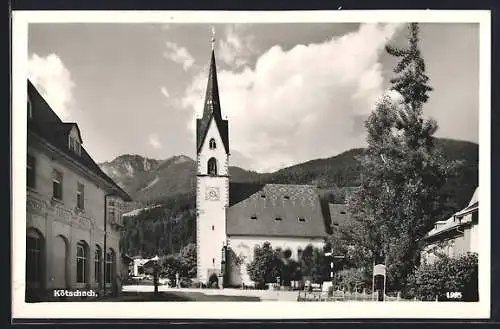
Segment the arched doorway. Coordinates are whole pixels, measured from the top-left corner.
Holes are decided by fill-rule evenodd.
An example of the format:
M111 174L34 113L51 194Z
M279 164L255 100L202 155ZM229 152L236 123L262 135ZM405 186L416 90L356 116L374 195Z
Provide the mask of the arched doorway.
M68 280L67 276L68 262L68 244L66 239L63 235L59 235L54 238L53 249L52 253L53 255L53 271L54 283L53 281L54 288L66 288Z
M45 239L39 231L33 228L27 229L26 246L26 298L28 301L37 297L40 291L45 288L45 277L44 273L45 267Z

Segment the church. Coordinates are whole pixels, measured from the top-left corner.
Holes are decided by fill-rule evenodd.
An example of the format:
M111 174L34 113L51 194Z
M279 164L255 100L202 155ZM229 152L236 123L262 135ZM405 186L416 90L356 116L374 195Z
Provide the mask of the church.
M196 119L197 174L196 181L197 279L204 284L215 282L220 286L240 286L252 281L247 272L247 266L252 260L255 246L270 242L273 248L288 249L292 252L292 258L297 259L301 250L307 246L322 247L327 235L327 225L322 211L319 194L315 186L309 185L274 184L253 184L231 183L228 170L230 161L229 122L222 117L217 77L217 69L212 38L212 47L207 86L202 117ZM240 260L235 262L234 255Z

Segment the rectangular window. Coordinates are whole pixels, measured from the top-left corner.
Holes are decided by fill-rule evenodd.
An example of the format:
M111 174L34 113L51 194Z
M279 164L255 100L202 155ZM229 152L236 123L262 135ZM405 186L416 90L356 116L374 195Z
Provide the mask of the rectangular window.
M120 204L114 200L110 200L108 203L108 222L113 223L120 223L120 215L119 210Z
M69 137L69 149L74 152L80 155L81 151L81 146L79 140L73 137Z
M77 153L79 156L81 152L81 146L78 140L75 139L74 143L75 153Z
M80 209L84 209L84 185L79 183L77 185L77 207Z
M54 169L52 181L53 181L53 198L58 200L62 200L63 196L62 190L63 178L63 174L59 171Z
M109 222L114 222L116 220L115 216L115 212L114 208L110 208L112 209L109 209L108 218Z
M71 137L69 137L69 148L72 152L74 149L74 139Z
M28 154L27 159L27 186L31 188L35 188L35 176L36 178L35 171L36 162L34 156Z

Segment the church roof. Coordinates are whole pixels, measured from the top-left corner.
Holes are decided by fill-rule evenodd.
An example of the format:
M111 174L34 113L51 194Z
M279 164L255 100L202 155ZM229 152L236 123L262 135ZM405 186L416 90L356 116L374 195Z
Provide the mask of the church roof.
M215 57L214 51L212 49L208 80L205 98L203 114L202 118L197 120L197 152L199 153L206 137L212 119L214 120L220 133L225 149L226 153L229 153L228 122L222 119L219 95Z
M111 185L116 193L126 201L131 201L130 196L117 185L110 177L105 174L89 155L83 146L81 146L81 154L79 155L69 150L68 135L75 125L80 136L80 131L77 124L73 122L63 122L56 114L45 100L28 79L28 95L32 108L32 118L28 120L28 130L34 133L45 140L70 157L88 170L101 178Z
M230 183L229 194L230 204L227 215L227 235L295 237L312 238L326 237L327 233L325 222L321 207L319 195L316 187L311 185L271 184L260 184Z
M347 212L347 208L346 204L342 203L330 203L329 206L329 212L331 220L332 225L340 228L344 228L345 226L349 225L352 220L350 216L349 216Z

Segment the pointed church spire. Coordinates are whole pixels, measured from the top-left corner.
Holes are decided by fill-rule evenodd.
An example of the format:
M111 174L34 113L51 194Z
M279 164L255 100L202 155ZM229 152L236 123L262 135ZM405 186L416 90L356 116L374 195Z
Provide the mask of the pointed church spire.
M199 152L202 145L209 126L212 117L216 123L227 153L229 153L228 128L227 121L222 119L219 96L219 92L217 76L217 70L215 58L215 30L212 26L212 35L211 42L212 48L206 92L205 97L203 114L202 118L197 120L197 148Z
M212 40L211 38L212 48L211 57L209 69L209 73L204 105L203 118L204 118L213 114L217 119L222 119L220 106L218 85L217 76L217 70L215 58L215 31L212 26Z

